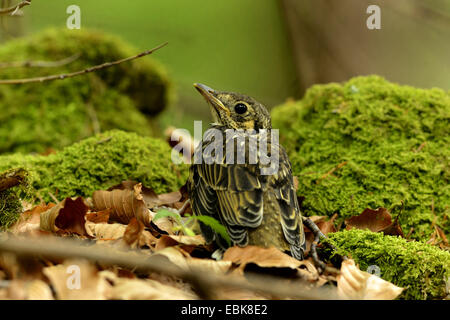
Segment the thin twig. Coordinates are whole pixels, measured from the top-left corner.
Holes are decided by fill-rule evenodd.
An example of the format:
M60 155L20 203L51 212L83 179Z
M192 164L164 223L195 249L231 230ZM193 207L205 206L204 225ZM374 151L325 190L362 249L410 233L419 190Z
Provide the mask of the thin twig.
M14 237L9 239L5 236L0 236L0 251L8 252L24 256L41 256L60 259L82 258L94 262L98 262L104 265L115 265L147 273L154 272L173 276L197 285L213 294L218 288L231 287L266 293L278 298L285 297L300 299L339 299L335 291L324 289L312 289L298 283L286 283L285 279L280 280L274 277L255 274L249 275L248 280L232 275L225 275L191 265L189 270L180 268L165 259L153 259L147 255L139 255L135 253L120 252L106 247L82 246L79 240L58 238L52 239L31 239Z
M25 6L30 5L32 0L25 0L13 6L6 8L0 9L0 15L6 15L10 13L13 15L20 9Z
M22 67L29 68L35 67L40 68L49 68L60 67L69 64L74 61L78 59L80 56L80 54L75 54L71 56L57 61L26 61L4 62L0 62L0 68L4 69L9 68L18 68Z
M42 82L46 81L59 80L70 78L81 75L93 72L129 61L148 55L161 48L169 44L166 42L150 50L145 51L137 55L111 62L107 62L100 65L98 65L74 72L65 74L53 75L49 76L32 78L20 79L16 79L0 80L0 84L21 84Z

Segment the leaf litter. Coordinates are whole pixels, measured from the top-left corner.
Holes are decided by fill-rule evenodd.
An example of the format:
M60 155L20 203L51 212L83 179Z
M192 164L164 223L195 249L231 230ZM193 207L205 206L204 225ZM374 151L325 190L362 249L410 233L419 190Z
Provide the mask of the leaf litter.
M244 281L252 281L246 277L250 273L270 274L290 283L305 282L312 288L330 286L337 289L341 298L367 298L392 299L397 289L392 289L391 295L374 294L368 277L359 275L360 270L353 263L349 266L343 263L340 271L329 264L328 270L320 275L311 258L299 261L275 248L264 248L253 246L242 247L233 246L224 252L223 259L218 261L211 258L214 248L204 240L195 224L197 220L191 214L186 191L184 186L178 191L158 195L153 191L134 181L126 181L107 190L94 191L91 199L67 198L59 203L40 204L22 213L21 217L9 230L12 235L30 237L74 237L90 246L108 246L120 251L134 252L152 259L166 259L179 268L188 271L200 268L206 272L240 277ZM198 299L202 296L186 281L172 276L154 272L143 274L138 270L106 265L85 260L63 259L41 259L34 262L39 265L33 274L29 274L15 255L0 253L0 280L6 281L9 285L0 288L0 299L176 299ZM226 287L216 287L212 297L219 299L271 299L270 295L246 289ZM319 227L324 234L335 231L334 218L310 217ZM365 216L348 221L347 226L360 227L367 223ZM373 282L377 289L390 287L380 279ZM308 249L313 239L312 232L305 227ZM209 221L210 225L219 231L218 222ZM364 284L355 284L354 278L361 282L367 280ZM384 220L382 226L388 225Z

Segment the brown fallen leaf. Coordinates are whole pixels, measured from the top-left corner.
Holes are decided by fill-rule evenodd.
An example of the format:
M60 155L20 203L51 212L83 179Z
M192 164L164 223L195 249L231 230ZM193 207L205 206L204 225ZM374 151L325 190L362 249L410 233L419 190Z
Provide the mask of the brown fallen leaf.
M146 245L150 247L156 242L156 238L152 236L150 232L145 230L145 227L142 222L139 221L134 217L127 226L123 236L123 239L126 244L132 248L142 247L142 246Z
M158 196L154 191L153 189L143 186L142 185L141 190L142 197L144 201L148 208L152 208L158 205L159 201ZM129 181L124 181L119 184L107 189L107 191L120 190L129 190L133 191L135 187L135 186L140 183L136 181L132 181L128 180Z
M95 223L107 223L109 220L110 215L112 210L111 209L107 209L102 211L96 212L92 212L87 214L86 216L86 220Z
M282 252L275 247L265 248L254 246L238 247L240 246L234 246L227 249L223 256L223 261L229 261L240 266L238 269L242 274L247 264L255 264L262 268L286 268L297 269L301 264L301 262L294 258Z
M347 230L354 228L359 229L368 229L373 232L382 232L387 235L399 235L404 236L400 226L398 223L398 216L393 223L392 218L390 214L387 209L381 207L376 210L366 208L360 215L351 217L351 218L345 220Z
M199 299L196 295L189 291L185 291L174 287L163 284L155 280L149 279L138 279L120 278L111 272L107 271L100 272L100 277L103 278L113 285L107 294L107 299L120 300L188 300Z
M27 299L32 300L54 300L54 298L51 289L48 284L41 280L34 280L32 281L27 286Z
M133 186L133 190L125 189L115 189L111 191L94 191L92 198L95 211L100 211L108 209L111 209L110 219L127 225L131 220L134 217L143 223L148 227L150 226L151 216L143 199L142 190L142 184L139 183Z
M217 289L214 293L214 299L221 300L266 300L270 299L270 296L265 296L261 294L248 290L236 288L223 287L225 288L217 288Z
M55 290L57 299L62 300L101 300L106 299L107 292L111 286L107 280L99 275L97 268L90 263L84 260L68 260L61 264L44 268L43 271L49 280Z
M149 209L153 209L154 207L165 206L163 205L169 206L173 206L174 204L182 199L182 195L181 191L176 191L168 193L157 195L153 189L142 186L141 189L142 198ZM112 187L106 191L121 190L134 190L135 186L140 183L136 181L124 181L120 184Z
M85 227L88 235L98 240L116 240L122 238L126 230L127 226L122 224L116 223L109 224L105 223L94 223L87 220Z
M389 282L384 280L377 276L360 270L355 264L354 260L350 259L343 261L340 274L337 277L338 294L344 299L382 300L391 300L396 298L404 289L396 286Z
M171 262L177 266L185 270L191 270L191 268L201 268L208 272L225 273L230 269L232 265L232 261L226 261L222 260L218 261L211 259L203 259L190 257L188 253L181 249L174 247L167 247L156 252L151 256L164 256Z
M175 191L173 192L167 193L158 195L158 198L159 202L158 206L168 205L172 205L177 202L181 200L182 196L181 192L179 191Z
M85 218L88 208L81 197L79 197L74 200L68 197L57 205L52 207L48 210L40 214L40 226L41 230L57 233L75 233L79 235L86 236L87 234L85 227Z
M205 247L206 243L202 235L191 236L181 235L180 236L174 235L162 235L156 242L155 250L161 250L167 247L176 246L180 244L184 251L190 252L197 247Z
M172 235L174 234L174 230L175 222L173 218L171 217L162 217L156 220L153 220L157 213L150 210L149 212L152 220L152 223L160 230Z
M18 220L14 225L9 228L9 231L16 235L25 233L30 234L40 234L40 214L50 209L56 205L52 203L47 204L49 205L43 204L38 205L27 211L23 212Z

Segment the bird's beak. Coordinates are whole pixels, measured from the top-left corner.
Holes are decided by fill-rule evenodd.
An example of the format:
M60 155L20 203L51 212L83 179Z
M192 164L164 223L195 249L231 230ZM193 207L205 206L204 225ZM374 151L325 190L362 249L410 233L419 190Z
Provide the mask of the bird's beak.
M218 112L221 110L229 114L230 112L218 98L214 95L216 92L215 90L205 85L197 83L194 83L194 86L200 93Z

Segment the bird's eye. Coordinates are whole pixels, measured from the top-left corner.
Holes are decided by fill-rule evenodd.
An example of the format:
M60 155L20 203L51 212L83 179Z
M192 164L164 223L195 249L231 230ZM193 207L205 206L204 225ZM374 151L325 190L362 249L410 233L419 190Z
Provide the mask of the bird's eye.
M236 113L241 114L245 114L243 113L247 112L247 107L246 105L242 103L237 103L239 104L236 104L234 108Z

